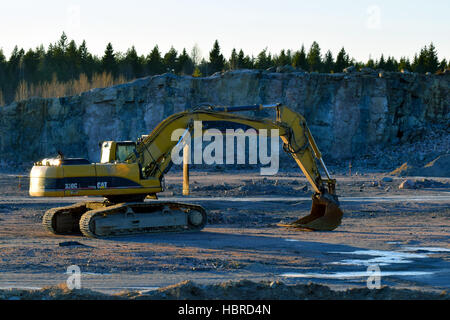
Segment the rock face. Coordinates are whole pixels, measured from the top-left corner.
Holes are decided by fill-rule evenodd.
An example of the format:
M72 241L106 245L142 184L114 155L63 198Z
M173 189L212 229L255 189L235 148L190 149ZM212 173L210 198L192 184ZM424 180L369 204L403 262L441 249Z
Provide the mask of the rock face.
M142 134L147 134L162 120L171 114L185 110L205 102L220 105L243 105L281 102L304 115L321 150L328 158L343 159L363 153L369 148L376 145L389 145L401 142L412 141L419 136L428 124L449 123L450 89L450 75L442 76L394 73L383 73L382 78L376 73L326 74L312 74L301 72L273 73L265 71L239 70L204 78L167 74L139 79L131 83L103 89L94 89L76 96L50 99L34 98L0 107L0 162L30 162L55 155L58 149L68 156L84 157L96 162L99 158L99 140L134 140Z

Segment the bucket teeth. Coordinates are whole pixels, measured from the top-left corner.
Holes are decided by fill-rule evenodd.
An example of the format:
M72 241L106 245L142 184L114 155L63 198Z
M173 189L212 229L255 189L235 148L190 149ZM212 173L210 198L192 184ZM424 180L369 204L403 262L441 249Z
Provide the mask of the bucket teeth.
M312 206L310 214L293 222L286 224L279 224L280 226L319 231L331 231L337 228L341 223L343 212L340 208L337 197L329 194L315 194L313 197Z

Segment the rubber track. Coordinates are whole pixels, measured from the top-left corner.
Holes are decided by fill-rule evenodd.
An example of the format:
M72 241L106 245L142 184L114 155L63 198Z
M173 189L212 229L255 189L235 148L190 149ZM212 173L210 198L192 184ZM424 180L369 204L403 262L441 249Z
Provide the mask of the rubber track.
M79 217L86 207L86 203L79 203L69 206L53 208L46 211L41 222L46 230L54 234L58 235L75 234L79 234L79 230L74 230L73 226L76 226L79 219ZM62 226L58 223L57 219L66 219L65 229L60 227Z
M154 202L156 203L141 202L137 203L124 203L86 212L81 218L79 224L81 233L88 237L95 238L99 238L111 236L128 235L147 233L185 232L200 231L205 226L207 219L207 215L205 210L202 206L183 203L171 202ZM156 207L162 207L166 206L175 207L178 209L190 209L198 211L203 215L203 223L199 226L193 226L188 224L188 230L185 226L163 227L158 227L154 228L150 227L147 228L129 229L123 232L117 231L107 235L97 236L91 228L96 217L118 214L123 215L123 209L131 205L135 207L139 206L147 208ZM152 212L147 213L152 215Z

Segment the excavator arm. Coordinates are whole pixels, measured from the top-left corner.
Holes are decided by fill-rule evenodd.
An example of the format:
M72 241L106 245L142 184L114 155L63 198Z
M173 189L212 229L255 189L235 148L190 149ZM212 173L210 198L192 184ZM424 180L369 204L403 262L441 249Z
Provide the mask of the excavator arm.
M198 110L194 111L188 111L175 114L165 119L153 130L151 134L139 139L136 145L136 152L129 155L125 161L131 163L139 163L144 178L151 177L162 177L170 164L172 150L181 140L172 140L172 133L177 130L185 130L190 133L194 128L194 121L209 122L228 122L251 127L257 130L264 129L280 129L280 135L287 134L284 127L280 127L278 123L268 120L258 120L222 111L208 110Z
M339 207L339 203L335 191L335 180L331 178L329 173L323 161L322 156L303 116L283 105L277 104L273 105L261 105L230 107L215 107L211 106L205 109L182 112L171 116L161 122L150 135L146 136L138 141L135 152L129 155L126 161L131 163L138 162L141 169L141 173L144 178L155 177L161 179L170 166L172 149L181 141L172 139L172 133L178 129L189 131L193 131L194 121L211 122L228 122L248 126L257 130L264 129L278 129L280 137L283 142L283 150L292 156L311 185L314 191L312 207L310 215L284 226L307 228L315 230L333 230L340 224L343 213ZM257 110L261 110L267 108L276 108L276 121L264 119L258 120L233 113L235 112ZM327 177L323 180L318 169L317 162L322 166Z

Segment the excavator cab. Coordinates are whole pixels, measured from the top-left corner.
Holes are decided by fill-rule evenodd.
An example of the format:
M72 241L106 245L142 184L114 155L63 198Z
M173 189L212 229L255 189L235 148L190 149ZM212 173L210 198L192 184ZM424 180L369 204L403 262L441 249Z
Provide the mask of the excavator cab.
M133 141L104 141L99 144L101 148L101 158L100 163L124 162L125 160L130 154L135 152L136 148L136 143Z

